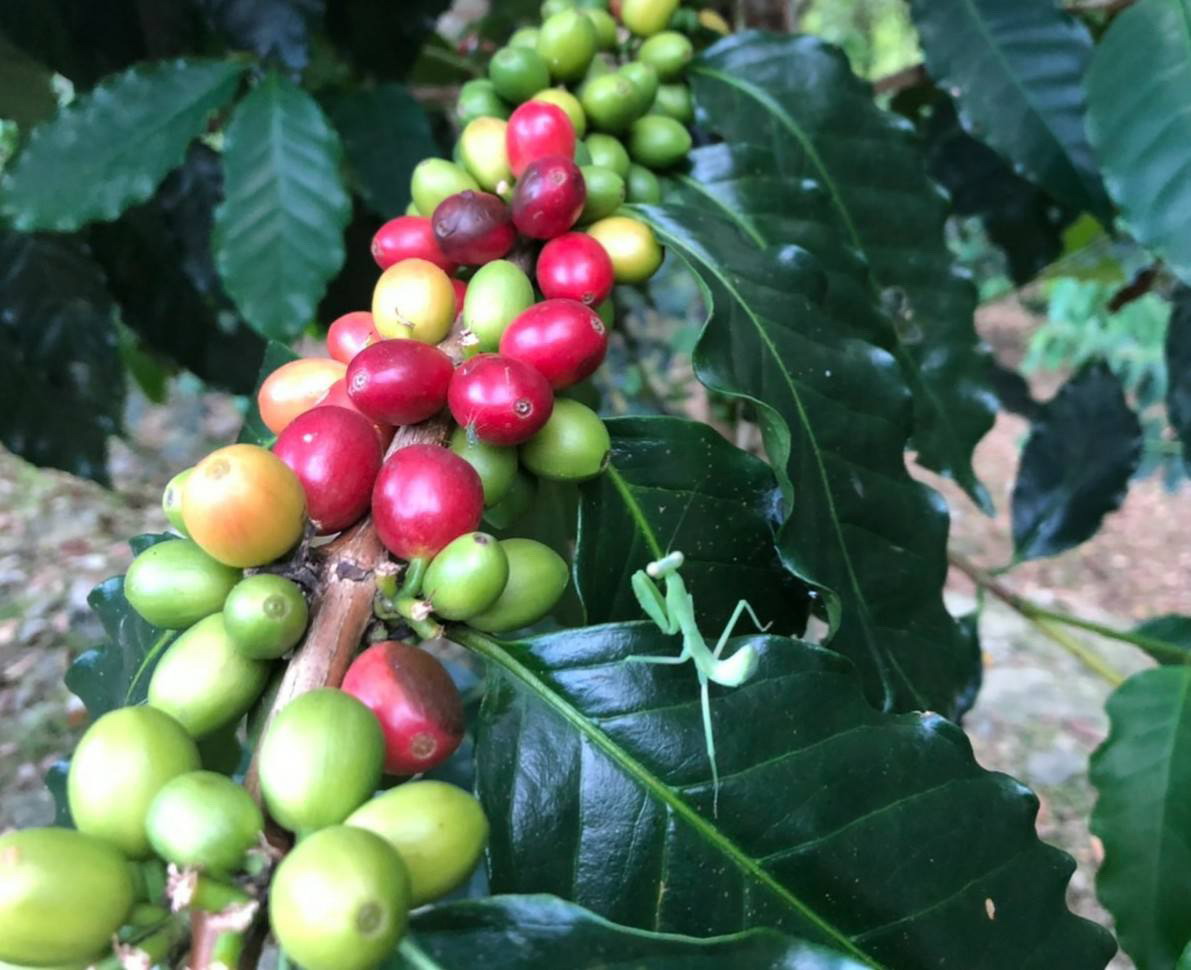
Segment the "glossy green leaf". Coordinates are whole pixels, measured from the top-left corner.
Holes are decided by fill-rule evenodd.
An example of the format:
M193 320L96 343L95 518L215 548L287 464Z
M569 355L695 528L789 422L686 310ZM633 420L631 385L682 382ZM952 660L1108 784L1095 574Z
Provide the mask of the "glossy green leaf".
M337 136L313 97L291 82L272 72L238 105L227 128L224 156L224 201L216 211L213 244L217 268L229 294L251 327L270 339L291 341L309 325L330 278L338 271L344 261L343 234L352 210L339 173L341 150Z
M1170 422L1182 444L1184 464L1191 471L1191 288L1180 286L1172 296L1172 308L1165 340L1165 353L1167 376L1166 405Z
M1115 949L1107 932L1068 913L1063 893L1075 863L1036 838L1037 798L1010 778L980 769L961 730L936 714L881 715L866 702L851 664L836 653L786 638L756 636L730 641L727 656L747 643L760 654L756 676L738 689L710 689L721 785L717 811L704 744L697 679L690 667L626 662L631 655L674 655L680 646L649 623L589 627L505 645L466 630L454 636L486 660L490 678L478 728L477 786L490 821L489 864L493 892L554 892L623 925L694 935L723 934L763 925L824 944L871 966L885 967L1039 968L1103 968Z
M177 637L180 631L160 629L149 624L132 609L123 594L123 576L118 576L105 581L91 591L87 602L99 619L107 636L107 642L82 654L72 663L65 676L66 686L83 701L91 718L95 719L110 710L144 701L153 669L168 645ZM177 537L167 533L138 536L130 541L134 555L156 543Z
M952 716L969 706L979 679L979 661L944 607L941 594L946 572L947 515L940 497L908 476L903 455L910 428L910 401L895 361L884 351L847 335L849 330L819 307L828 279L814 258L793 246L764 251L707 207L666 206L641 209L665 244L688 264L703 288L709 318L693 357L699 380L718 392L755 401L768 455L791 506L778 538L783 559L796 576L827 593L832 630L830 645L856 660L872 701L885 709L936 710Z
M1136 626L1132 632L1149 641L1156 641L1164 647L1160 650L1148 647L1144 644L1139 644L1161 663L1191 663L1191 617L1174 614L1168 614L1152 618Z
M92 221L113 219L130 206L148 200L167 173L182 162L189 143L204 130L210 113L227 103L235 92L244 66L234 61L180 60L140 65L110 77L60 111L56 116L34 128L17 157L8 165L0 189L0 212L16 229L72 231Z
M1106 702L1111 725L1109 736L1092 757L1090 778L1100 794L1090 822L1094 833L1103 841L1105 856L1097 876L1097 893L1114 918L1122 948L1131 956L1139 970L1166 970L1174 965L1191 935L1191 752L1191 667L1171 666L1135 673Z
M1186 146L1191 140L1191 47L1186 40L1191 29L1191 0L1142 0L1117 15L1096 49L1086 80L1088 103L1087 131L1102 168L1105 184L1131 234L1154 251L1186 282L1191 283L1191 237L1186 230L1185 214L1191 207L1191 179L1187 177Z
M277 436L266 427L261 417L257 399L257 391L266 378L282 365L298 358L298 355L285 344L270 340L266 346L258 375L249 403L249 410L236 441L270 447L275 441Z
M1072 207L1106 218L1110 209L1084 129L1085 104L1083 79L1092 55L1092 41L1087 26L1054 3L1031 0L957 0L947 3L912 0L911 9L930 76L958 99L963 127L1006 157L1023 174Z
M630 575L671 550L684 552L682 576L694 599L697 617L714 640L740 599L747 599L773 633L798 634L806 627L807 603L805 588L783 568L775 547L775 532L783 519L781 494L771 469L763 461L731 445L706 424L670 417L631 417L606 420L612 440L612 461L607 472L583 487L575 565L576 582L590 623L640 619L643 613L630 587Z
M360 89L329 101L328 110L341 137L360 192L372 210L385 219L402 215L410 200L410 179L414 167L424 158L439 154L425 111L402 84L388 83L369 89Z
M85 245L75 239L57 235L30 235L0 231L0 441L9 449L34 464L59 468L106 484L108 437L120 431L124 390L124 371L119 354L113 307L102 273Z
M1053 555L1078 545L1095 534L1105 514L1118 508L1141 457L1142 429L1136 414L1129 408L1118 378L1102 363L1082 368L1044 408L1024 447L1012 499L1012 526L1016 559L1023 560Z
M894 327L877 342L893 350L914 396L914 444L921 464L951 476L987 511L991 503L970 467L972 449L992 424L996 403L987 386L987 356L972 327L977 294L969 279L958 270L942 234L948 208L944 197L926 175L923 155L907 122L874 106L869 86L854 76L841 52L812 37L743 32L719 42L697 60L689 73L698 104L709 126L732 143L757 145L773 154L780 178L791 188L808 178L817 184L824 202L805 236L770 240L796 243L820 257L815 234L824 229L863 256L871 272L868 299L895 311Z
M572 903L547 895L506 895L437 905L413 915L410 934L416 949L442 970L465 970L476 965L477 954L483 954L484 970L642 970L723 970L855 970L867 966L831 950L794 940L773 931L759 930L705 939L644 931L614 924ZM427 970L428 965L397 954L381 970Z

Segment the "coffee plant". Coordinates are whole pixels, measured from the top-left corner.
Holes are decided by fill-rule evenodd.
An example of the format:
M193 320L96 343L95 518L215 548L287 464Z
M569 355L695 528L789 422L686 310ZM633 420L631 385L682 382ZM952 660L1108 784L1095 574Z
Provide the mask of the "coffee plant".
M1032 420L1011 510L1016 563L1078 546L1119 502L1142 457L1141 407L1171 448L1191 444L1191 251L1179 217L1191 207L1189 0L1089 3L1072 12L1026 0L912 1L926 63L871 86L838 49L813 36L754 29L680 0L569 0L493 5L456 51L430 31L443 3L292 0L83 5L63 1L0 10L3 101L19 142L0 183L4 443L27 458L102 479L106 437L118 428L125 366L145 385L167 366L252 395L241 437L174 475L161 500L173 532L134 537L131 567L90 594L108 641L76 659L66 678L92 719L73 754L47 777L59 805L55 825L0 835L0 959L7 967L251 967L263 960L307 970L467 967L1104 968L1120 945L1142 970L1191 965L1191 618L1168 615L1126 632L1042 608L965 561L958 565L1057 640L1068 625L1134 644L1157 661L1111 695L1111 733L1091 763L1104 858L1097 887L1118 935L1072 914L1064 897L1074 861L1036 837L1037 797L1015 780L979 767L960 724L981 686L976 622L945 610L948 510L907 468L907 451L991 511L970 456L1002 405ZM1138 271L1099 283L1105 312L1170 306L1161 382L1143 381L1113 351L1078 353L1076 373L1044 404L987 353L972 327L978 292L948 244L957 215L984 234L1017 285L1059 262L1070 277L1092 247L1128 247ZM628 307L682 278L693 282L704 319L690 358L711 405L757 425L761 446L738 448L708 423L664 413L599 416L599 389L616 388ZM453 95L448 118L428 115L403 79ZM310 329L325 336L325 355L291 348Z

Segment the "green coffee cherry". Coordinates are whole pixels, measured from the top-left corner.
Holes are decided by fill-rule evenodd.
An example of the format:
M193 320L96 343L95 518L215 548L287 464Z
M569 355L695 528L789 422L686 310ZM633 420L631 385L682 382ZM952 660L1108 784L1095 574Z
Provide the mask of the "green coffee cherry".
M511 112L509 106L499 97L493 84L487 79L474 79L462 85L456 104L456 112L461 124L465 125L477 118L484 117L506 119Z
M108 842L132 859L147 857L151 852L144 825L150 804L160 789L174 777L200 768L200 756L194 741L172 717L152 707L127 707L111 711L94 722L83 735L71 758L67 784L69 807L77 829Z
M372 711L353 696L332 688L320 688L295 697L276 715L266 731L260 751L259 772L261 790L269 814L287 829L300 834L340 823L376 789L380 780L385 747L379 723Z
M625 26L634 34L641 37L649 37L663 30L679 6L681 0L622 0L621 9L621 19Z
M634 163L630 166L629 177L627 181L627 198L630 203L655 204L661 201L662 194L660 182L655 174L643 166Z
M170 715L194 738L201 738L239 720L261 693L269 675L268 663L245 657L238 651L226 630L222 614L216 614L201 621L182 634L166 651L154 671L149 684L148 701L151 706Z
M299 842L277 867L269 892L269 921L280 948L304 970L372 970L388 957L407 928L410 901L410 880L398 852L379 836L359 828L336 826L313 834Z
M547 63L552 77L562 81L573 81L583 77L597 49L596 29L589 18L582 12L572 9L566 9L547 17L539 30L537 52Z
M533 286L526 274L512 262L505 260L496 260L482 266L469 282L462 313L463 326L478 338L478 343L468 348L473 352L496 352L501 336L512 320L535 302Z
M613 73L618 70L618 64L611 54L600 52L595 55L588 67L580 84L583 85L598 77Z
M302 639L308 620L308 605L302 589L294 582L284 577L262 573L244 579L234 587L225 602L223 612L224 627L234 649L244 657L259 660L275 659L284 655Z
M188 468L172 477L167 484L162 497L162 508L171 527L184 537L188 537L181 512L181 498L183 486L190 475L193 469Z
M433 559L423 581L422 596L430 602L435 613L444 620L465 620L491 607L503 590L508 577L508 558L495 538L484 532L471 532L458 537L442 549Z
M150 624L168 629L183 629L221 609L227 595L240 578L242 570L219 563L189 539L176 539L157 543L139 554L130 565L124 580L124 595L135 611Z
M585 135L587 127L587 120L586 115L579 100L565 88L546 88L535 93L530 100L551 103L562 109L572 123L577 139L581 138Z
M195 771L175 777L159 791L150 806L146 822L148 838L158 856L181 867L191 866L215 873L230 874L239 869L248 850L258 842L264 826L262 813L245 789L227 777L210 771Z
M480 187L476 181L459 166L443 159L432 158L425 159L416 166L411 177L411 194L419 212L429 217L443 200L452 195L468 190L478 191Z
M591 155L584 141L577 139L573 156L575 163L581 167L587 166L591 165Z
M663 260L663 251L649 226L634 218L627 216L610 216L588 226L586 231L600 242L612 261L616 283L638 284L645 282L657 271Z
M456 427L451 436L449 446L452 451L464 459L475 469L481 480L486 508L496 505L507 495L516 478L518 465L516 448L495 445L483 442L478 439L469 440L466 428Z
M526 47L506 47L496 51L489 64L488 74L499 95L504 99L515 104L519 104L531 98L534 93L546 87L550 81L550 71L545 60L537 52Z
M609 0L575 0L574 6L578 9L590 11L591 10L602 10L607 11L610 6Z
M649 113L663 115L674 119L685 125L693 122L694 116L693 101L689 87L684 83L663 84L659 86L658 92L650 109Z
M595 8L584 11L595 29L597 50L611 50L615 48L617 43L617 25L615 19L607 10Z
M585 83L580 92L580 98L583 109L594 127L603 131L614 132L623 131L640 113L638 99L640 94L631 80L618 72L597 77ZM592 152L593 162L597 157L589 141L588 147Z
M501 187L513 183L507 154L505 136L507 125L504 120L493 118L479 118L470 122L464 129L458 141L462 163L483 189L494 193Z
M63 828L29 828L0 835L0 959L10 963L35 966L88 963L110 944L111 937L125 921L134 904L134 884L129 864L112 845L81 832Z
M595 412L577 401L561 398L556 400L551 416L541 430L520 447L520 458L525 467L538 477L558 481L583 481L599 475L606 466L610 452L610 437L603 422Z
M672 118L656 115L648 115L634 122L630 131L628 146L630 154L635 161L654 169L669 168L685 158L690 150L692 142L691 137L685 126Z
M546 545L529 539L515 538L500 541L509 563L509 575L505 588L494 604L487 610L469 619L469 625L485 632L500 633L522 628L540 620L552 610L566 588L569 578L569 569L564 559Z
M596 165L583 165L581 169L586 188L586 198L579 222L584 223L593 222L611 214L626 201L626 185L621 176L610 170Z
M530 26L526 26L520 28L513 33L507 42L507 46L514 47L523 47L536 50L539 33L538 28Z
M484 511L484 520L496 529L506 529L513 525L527 513L536 495L536 483L532 477L518 470L506 495L495 504Z
M689 38L682 34L672 30L666 30L655 34L647 39L640 48L637 56L640 61L653 67L660 79L666 81L681 77L694 54L693 44Z
M347 819L346 825L368 830L381 837L400 854L410 877L412 905L419 906L442 897L464 883L478 862L488 837L488 821L478 801L464 789L436 780L418 780L399 785L364 804Z
M543 0L539 10L540 17L543 21L548 19L558 13L575 8L577 5L576 0Z
M658 90L659 82L657 73L651 66L638 61L625 64L619 71L620 75L628 79L632 84L636 93L634 105L638 117L644 114L653 102Z
M592 164L612 171L623 179L627 177L630 164L630 159L627 151L618 138L608 134L596 133L586 137L586 143L592 157Z

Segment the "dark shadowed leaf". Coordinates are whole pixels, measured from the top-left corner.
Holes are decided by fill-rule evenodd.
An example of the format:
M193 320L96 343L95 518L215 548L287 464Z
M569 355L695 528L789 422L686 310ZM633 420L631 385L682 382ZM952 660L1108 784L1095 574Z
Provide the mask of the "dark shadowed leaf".
M765 148L776 161L781 182L789 188L811 179L821 199L804 235L765 239L802 245L827 265L814 237L825 230L837 249L839 241L863 255L872 278L867 301L894 309L894 325L877 342L894 352L914 399L914 446L923 465L954 477L983 509L992 506L970 467L971 451L992 423L996 403L987 386L986 357L972 326L977 293L968 278L959 272L942 235L948 208L944 197L926 175L923 154L907 122L874 106L870 87L854 76L842 52L814 38L745 32L723 40L699 57L690 74L700 110L710 127L730 141Z
M267 377L277 368L299 356L285 344L270 340L266 345L263 357L250 399L248 414L237 438L238 442L255 444L271 448L277 436L265 426L260 414L256 392Z
M761 252L749 238L705 207L666 205L641 210L667 246L687 263L702 287L709 318L693 357L699 380L718 392L755 401L767 452L790 506L778 540L783 559L798 578L827 592L832 631L830 645L856 661L873 702L886 709L930 709L954 715L969 707L979 675L979 661L942 604L948 518L940 496L909 478L903 455L910 429L911 403L895 360L884 351L849 336L847 328L819 307L826 277L812 256L792 246Z
M1081 368L1045 406L1025 445L1012 498L1012 526L1017 560L1051 556L1082 543L1096 532L1104 516L1118 507L1141 456L1141 425L1128 405L1118 378L1102 363Z
M309 63L310 30L321 20L325 0L198 0L211 23L228 39L233 47L252 51L263 59L275 61L290 71L299 72Z
M1030 180L1042 186L1077 211L1089 211L1103 219L1109 217L1108 203L1084 129L1085 102L1082 82L1092 54L1092 42L1087 26L1052 3L1032 0L958 0L952 3L933 3L928 0L913 0L911 8L930 75L957 98L964 127L975 137L996 149Z
M1097 893L1114 918L1121 945L1140 970L1166 970L1174 965L1191 935L1191 828L1191 666L1169 666L1134 674L1106 702L1111 725L1108 738L1092 756L1090 778L1100 794L1091 819L1092 830L1104 843L1105 857L1097 875Z
M1062 229L1072 218L1072 211L1061 205L1037 186L1016 174L1008 163L989 147L962 130L952 100L943 98L934 106L923 132L927 147L927 162L931 175L950 193L954 213L979 217L990 239L1004 251L1012 280L1019 285L1028 282L1061 254L1063 248Z
M309 325L328 282L344 263L343 232L352 210L339 173L341 144L322 111L310 95L275 72L270 74L238 105L227 128L224 156L225 199L216 211L213 244L217 268L229 294L251 327L270 339L291 341Z
M146 697L151 673L162 653L181 631L160 629L149 624L132 609L123 594L123 576L111 578L93 589L88 598L88 603L101 622L107 636L107 642L80 655L72 664L65 676L66 686L83 701L91 718L95 719L112 709L142 702ZM169 533L139 536L130 541L134 555L154 544L178 537Z
M328 102L328 111L341 137L360 192L375 213L386 219L402 215L410 199L410 175L419 161L438 152L425 111L402 84L389 83L370 89L359 89Z
M117 222L93 225L88 236L107 277L110 291L120 304L122 320L135 332L146 348L193 372L209 384L243 394L253 389L264 345L260 337L245 326L218 287L209 246L212 209L199 204L211 186L205 181L213 163L216 176L219 164L208 149L195 145L185 165L169 176L150 202L129 210Z
M994 360L990 372L990 380L992 388L1004 409L1033 421L1037 420L1042 415L1043 405L1035 399L1028 383L1020 373Z
M1191 288L1180 286L1172 296L1172 307L1165 343L1167 378L1166 404L1170 423L1175 430L1182 445L1185 466L1191 471Z
M37 465L54 467L107 483L107 438L120 430L124 385L113 307L100 269L83 243L65 236L31 235L0 231L0 439L7 448Z
M57 110L58 104L52 85L52 71L20 50L0 30L0 118L14 121L24 127L32 125L49 117Z
M1191 0L1142 0L1117 15L1098 46L1086 79L1088 98L1088 133L1101 165L1107 190L1120 209L1122 219L1137 239L1160 255L1185 282L1191 283L1191 234L1187 234L1185 214L1191 207L1191 179L1187 179L1186 146L1191 140L1191 48L1186 39L1191 26Z
M114 219L128 207L148 199L169 171L181 163L189 143L204 130L209 115L232 97L244 68L239 62L211 60L179 60L140 65L108 78L33 130L0 182L0 211L17 229L72 231L92 221Z
M434 32L436 19L450 6L450 0L401 0L400 4L389 0L336 0L328 5L326 20L327 31L333 41L342 48L350 51L353 61L363 70L382 78L405 79L413 67L422 44Z
M1157 641L1165 645L1165 650L1154 650L1142 647L1161 663L1191 663L1191 617L1174 614L1169 614L1152 618L1136 626L1132 632L1149 640Z
M762 460L732 446L706 424L670 417L632 417L606 420L613 444L611 468L583 487L575 570L576 581L590 623L640 619L644 615L630 587L630 575L671 550L684 553L683 579L694 598L698 617L709 636L716 639L739 600L746 599L776 634L802 633L807 615L806 589L781 565L773 536L783 519L781 494L771 469Z
M630 655L672 655L679 645L647 623L582 628L506 645L466 630L455 636L488 661L489 687L481 713L477 754L478 788L492 825L488 863L494 892L554 892L621 924L690 935L724 934L762 925L828 945L874 967L1101 969L1115 950L1110 935L1066 911L1063 892L1075 864L1068 856L1038 841L1034 827L1037 799L1013 779L980 769L961 730L936 714L882 715L866 703L850 662L832 652L784 638L758 636L731 640L727 655L749 643L760 655L756 676L740 688L710 690L721 784L716 812L701 724L698 685L692 668L626 662Z
M484 970L642 970L720 970L729 966L735 970L859 970L866 965L834 951L795 940L772 931L757 930L709 939L703 939L648 932L614 924L572 903L546 895L511 895L441 904L418 913L410 926L414 943L440 970L464 970L475 965L477 954L484 954ZM427 970L427 964L405 959L398 953L381 970Z
M66 788L69 769L69 759L60 759L52 764L45 774L43 779L54 800L54 816L50 823L56 826L73 827L73 821L70 811Z

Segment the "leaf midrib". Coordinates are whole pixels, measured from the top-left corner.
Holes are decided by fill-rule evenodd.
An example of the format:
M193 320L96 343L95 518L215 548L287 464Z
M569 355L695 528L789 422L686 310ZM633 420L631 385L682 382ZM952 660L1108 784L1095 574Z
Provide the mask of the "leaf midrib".
M675 792L616 743L573 706L548 687L537 674L510 654L499 642L467 627L452 630L452 638L515 677L522 685L636 781L670 811L681 819L745 873L785 902L819 930L838 948L878 970L884 967L858 948L847 935L829 923L806 903L787 889L734 842L711 824ZM608 628L621 629L625 624L605 624Z

